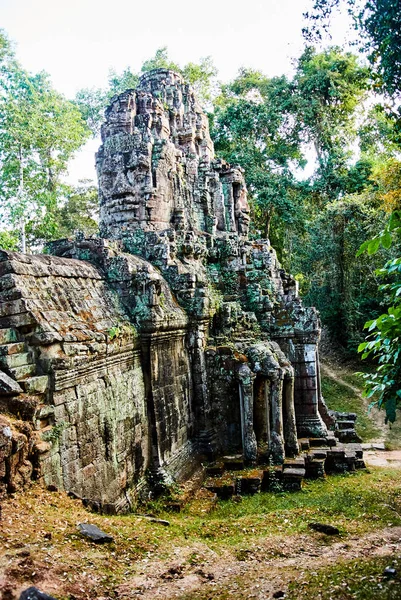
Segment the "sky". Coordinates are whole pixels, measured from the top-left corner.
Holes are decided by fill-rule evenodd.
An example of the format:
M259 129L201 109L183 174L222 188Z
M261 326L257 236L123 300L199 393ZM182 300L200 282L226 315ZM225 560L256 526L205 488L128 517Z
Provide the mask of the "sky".
M291 74L294 59L301 54L303 46L302 33L303 13L311 7L313 0L203 0L196 2L189 0L154 0L150 2L134 0L0 0L0 25L14 42L17 56L23 67L32 72L45 71L49 73L55 88L69 98L73 98L79 89L87 87L106 87L110 68L120 72L128 66L135 72L139 70L143 62L153 56L158 48L167 46L170 58L177 63L197 62L201 57L211 56L221 81L233 79L241 66L262 70L267 76ZM99 146L99 140L91 140L70 164L68 181L75 182L81 178L95 179L94 154Z

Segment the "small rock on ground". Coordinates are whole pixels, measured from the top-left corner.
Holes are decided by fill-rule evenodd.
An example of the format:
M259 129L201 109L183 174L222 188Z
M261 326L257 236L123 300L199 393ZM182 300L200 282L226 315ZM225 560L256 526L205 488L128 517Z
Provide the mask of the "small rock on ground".
M31 586L22 592L20 596L19 600L55 600L53 597L43 592L42 592L37 588L33 586Z
M113 541L113 537L107 534L100 530L97 526L89 524L81 523L77 525L81 533L86 537L97 543L109 543Z
M340 532L338 528L331 525L321 523L313 522L308 524L308 527L318 532L323 533L327 535L339 535Z

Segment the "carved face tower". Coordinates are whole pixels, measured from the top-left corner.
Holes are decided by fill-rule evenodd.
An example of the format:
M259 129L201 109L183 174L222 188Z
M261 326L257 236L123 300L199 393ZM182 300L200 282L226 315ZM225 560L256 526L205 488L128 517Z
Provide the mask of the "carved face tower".
M233 167L220 160L215 160L213 143L210 137L208 119L199 104L191 87L183 81L182 76L170 70L158 69L142 76L137 90L128 90L113 99L106 112L106 121L102 128L102 144L96 159L99 183L101 213L100 217L101 235L109 238L120 239L140 228L145 231L161 231L172 228L176 230L204 232L214 235L225 232L235 232L246 237L249 225L249 209L243 173L241 167Z

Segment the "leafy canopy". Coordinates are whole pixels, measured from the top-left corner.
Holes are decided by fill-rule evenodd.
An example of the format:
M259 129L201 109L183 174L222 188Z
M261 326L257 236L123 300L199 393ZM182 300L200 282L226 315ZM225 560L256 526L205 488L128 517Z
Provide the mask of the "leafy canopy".
M375 398L373 404L386 409L386 419L392 423L396 418L396 409L401 407L401 257L399 256L385 263L383 268L376 270L377 275L386 281L378 288L385 298L387 306L387 311L376 318L365 323L365 328L369 332L365 342L361 343L358 349L364 359L368 358L373 359L378 366L376 372L361 374L365 380L365 386L364 395L368 398ZM401 211L397 210L392 213L387 226L383 231L372 239L362 244L358 254L365 252L371 255L376 253L381 246L386 249L390 248L393 242L401 242Z
M69 160L89 136L89 131L85 124L77 107L53 89L48 76L44 72L33 75L24 70L15 59L11 46L5 33L0 31L0 173L0 215L2 223L16 229L22 221L28 227L41 225L51 234L54 227L51 217L61 183L61 175L66 171Z

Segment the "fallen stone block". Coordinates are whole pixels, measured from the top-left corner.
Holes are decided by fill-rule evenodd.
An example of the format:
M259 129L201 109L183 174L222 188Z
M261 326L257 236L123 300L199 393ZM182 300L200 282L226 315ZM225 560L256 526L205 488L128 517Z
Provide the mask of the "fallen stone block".
M2 371L0 371L0 394L7 395L17 395L23 392L22 388L20 386L17 382Z
M338 528L331 525L316 522L308 523L308 527L313 530L328 535L339 535L340 532Z
M113 542L113 537L107 534L100 530L97 526L89 524L81 523L77 525L83 536L88 538L96 543L108 543Z

